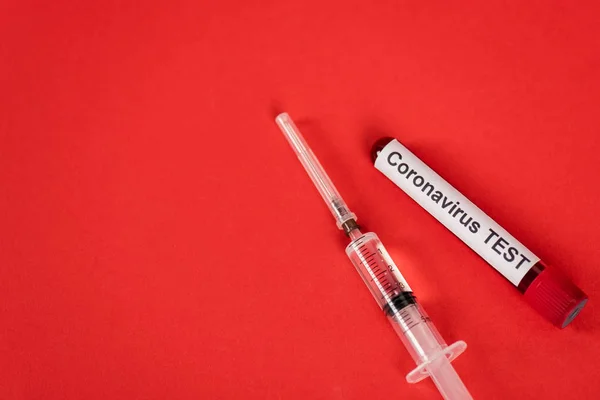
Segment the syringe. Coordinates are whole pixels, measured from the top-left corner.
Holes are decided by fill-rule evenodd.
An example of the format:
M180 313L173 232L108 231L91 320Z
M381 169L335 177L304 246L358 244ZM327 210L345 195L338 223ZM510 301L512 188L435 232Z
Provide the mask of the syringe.
M351 241L346 248L346 253L399 336L415 362L418 366L405 377L409 383L415 383L430 376L444 399L452 400L473 399L450 363L454 359L466 349L466 342L458 341L448 347L423 309L418 303L409 286L375 233L361 233L355 214L351 212L288 114L282 113L276 117L276 121L335 218L338 228L344 231Z

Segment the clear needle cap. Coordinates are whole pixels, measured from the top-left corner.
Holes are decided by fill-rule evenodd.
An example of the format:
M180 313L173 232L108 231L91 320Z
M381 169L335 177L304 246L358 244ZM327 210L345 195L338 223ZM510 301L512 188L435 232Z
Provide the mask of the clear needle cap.
M281 113L276 118L276 123L284 134L289 143L308 174L335 218L339 229L343 229L342 224L351 219L356 221L356 215L352 213L340 195L321 165L311 150L293 121L287 113Z

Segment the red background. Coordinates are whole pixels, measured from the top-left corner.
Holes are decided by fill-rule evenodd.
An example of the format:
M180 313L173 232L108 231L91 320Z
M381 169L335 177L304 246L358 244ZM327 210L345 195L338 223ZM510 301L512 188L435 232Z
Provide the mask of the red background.
M415 366L344 254L345 240L273 121L274 109L290 112L364 227L378 233L447 341L465 340L470 348L454 364L476 399L596 399L600 391L597 360L600 355L598 176L599 169L600 27L595 2L499 2L337 1L41 2L6 0L0 4L0 322L0 399L439 399L431 382L408 385L403 376ZM559 267L590 295L592 301L565 331L552 326L531 310L513 287L370 165L369 146L382 134L398 138L547 262Z

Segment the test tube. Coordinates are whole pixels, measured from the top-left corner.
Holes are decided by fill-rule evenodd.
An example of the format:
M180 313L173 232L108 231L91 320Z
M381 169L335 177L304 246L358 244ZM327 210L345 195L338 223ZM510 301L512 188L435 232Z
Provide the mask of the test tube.
M440 176L397 140L392 138L382 138L372 146L371 155L375 167L485 260L520 291L526 300L532 307L556 326L563 328L572 322L589 300L586 294L562 274L549 266Z

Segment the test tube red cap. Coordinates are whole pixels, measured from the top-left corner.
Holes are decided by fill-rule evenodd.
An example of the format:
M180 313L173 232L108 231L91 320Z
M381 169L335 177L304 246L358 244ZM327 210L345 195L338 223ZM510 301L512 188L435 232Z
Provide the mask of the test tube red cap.
M563 328L567 326L579 313L588 301L587 295L567 278L549 268L545 268L530 284L524 294L526 301L537 311L558 327Z

